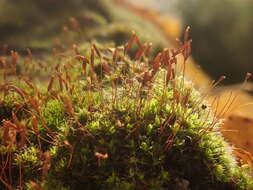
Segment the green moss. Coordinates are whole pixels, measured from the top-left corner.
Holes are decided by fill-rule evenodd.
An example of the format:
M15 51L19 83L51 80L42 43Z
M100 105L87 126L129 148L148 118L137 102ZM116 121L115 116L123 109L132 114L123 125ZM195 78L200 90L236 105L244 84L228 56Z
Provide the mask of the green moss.
M21 165L24 171L24 174L26 177L25 181L26 180L32 179L36 177L39 177L38 172L40 165L41 167L40 154L39 156L40 152L39 149L35 146L31 146L27 148L27 149L19 151L19 153L15 155L14 162L18 168Z
M135 99L125 99L120 97L116 105L112 104L107 105L104 111L102 106L96 112L89 112L88 109L80 111L80 120L85 119L83 129L76 130L67 137L69 142L75 148L71 165L71 172L65 174L68 170L66 158L62 158L62 153L67 152L65 147L60 148L53 167L51 175L47 176L50 184L51 177L60 181L64 181L64 186L79 189L82 187L101 189L121 188L132 189L140 187L151 189L162 189L166 187L174 188L179 185L176 179L184 180L188 180L191 188L198 189L202 189L206 187L221 188L227 189L232 187L228 184L236 179L238 170L235 161L229 149L229 145L225 142L220 134L216 132L206 132L201 135L201 131L208 127L212 117L203 122L203 118L210 110L201 110L202 116L198 112L199 107L195 116L189 116L181 122L181 110L174 123L166 126L167 133L159 136L159 129L167 115L166 107L172 103L170 92L163 96L164 105L159 106L164 89L158 85L154 87L151 98L147 99L138 112L136 111ZM166 151L164 147L166 140L172 131L177 133L171 147ZM109 155L108 159L99 161L94 157L95 152L106 153ZM249 184L249 177L245 172L241 179L243 182L238 181L238 185L243 189L245 184ZM80 132L86 128L95 136L92 136ZM138 126L135 132L131 131ZM203 126L197 126L202 122ZM191 98L196 100L196 96Z
M65 111L64 106L62 102L56 99L52 99L48 101L47 102L47 103L43 105L43 106L41 109L41 114L42 116L45 120L47 126L51 128L56 128L62 124L64 122L65 118Z

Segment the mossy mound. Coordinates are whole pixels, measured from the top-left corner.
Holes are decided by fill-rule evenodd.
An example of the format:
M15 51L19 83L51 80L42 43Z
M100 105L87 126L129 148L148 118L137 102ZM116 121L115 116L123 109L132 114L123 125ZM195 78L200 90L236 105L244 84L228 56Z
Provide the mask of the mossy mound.
M224 140L219 132L219 123L208 106L203 102L201 94L196 91L191 83L185 81L184 73L180 76L175 76L176 58L182 54L187 58L186 52L189 44L187 40L181 49L169 51L165 49L154 58L148 56L151 48L146 44L142 44L134 33L125 46L115 47L110 48L105 45L84 44L80 49L76 48L74 54L69 52L60 57L50 57L52 63L45 67L35 66L30 61L19 76L4 76L5 81L1 86L1 104L0 111L2 120L0 153L1 165L1 188L12 189L144 189L218 189L253 189L253 184L247 166L238 166L232 154L229 146ZM37 67L42 71L47 72L52 76L46 85L39 86L34 82L24 78L26 73L33 71ZM136 51L130 51L132 43L137 43ZM14 62L10 67L4 69L16 71Z

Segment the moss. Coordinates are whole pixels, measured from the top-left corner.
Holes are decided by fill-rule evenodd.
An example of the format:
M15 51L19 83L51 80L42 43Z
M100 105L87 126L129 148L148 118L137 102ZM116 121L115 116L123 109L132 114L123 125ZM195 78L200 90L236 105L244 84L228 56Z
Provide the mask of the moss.
M162 121L166 120L166 114L171 113L167 106L171 104L171 93L162 88L158 83L149 99L145 101L140 110L136 113L135 99L120 97L121 101L117 102L117 104L107 105L104 111L102 104L97 111L88 111L88 108L80 110L79 120L84 124L83 128L75 130L67 136L68 142L73 146L74 150L71 166L71 172L69 172L68 163L68 157L63 157L64 154L68 154L66 147L59 147L55 155L52 169L48 176L47 180L50 185L50 180L57 180L63 182L64 187L70 187L73 189L79 189L82 187L87 187L87 189L103 189L120 188L133 189L138 187L142 187L150 189L162 189L166 187L176 188L179 179L189 181L192 188L197 189L201 189L206 187L221 188L231 188L228 182L233 181L237 170L236 163L229 150L229 146L224 141L220 134L216 132L210 132L199 135L203 129L208 127L212 117L203 122L203 117L210 111L206 108L204 112L200 106L201 115L197 114L192 114L183 121L179 120L182 111L178 113L177 119L172 124L167 126L168 133L163 137L158 134ZM164 146L167 136L173 131L177 133L172 145L168 151L164 150ZM106 160L98 161L94 155L95 152L107 153L110 157ZM246 174L238 183L242 187L249 182ZM82 132L86 128L96 136L91 136ZM137 123L140 127L133 133L131 132ZM166 102L161 106L159 106L161 99ZM123 95L124 88L119 94ZM197 97L190 97L196 101ZM201 122L203 126L198 126ZM161 96L165 91L165 95ZM184 126L180 125L184 122ZM166 89L169 90L171 86ZM110 101L106 99L104 101Z
M19 151L19 153L15 155L14 162L17 167L22 166L22 167L24 171L24 176L26 177L25 181L29 181L29 179L32 179L36 177L38 178L40 177L38 173L39 168L41 165L41 163L39 157L39 153L40 155L39 149L35 146L31 146L24 150Z
M65 111L64 106L62 102L56 99L52 99L48 101L47 102L47 103L43 105L43 106L41 109L41 114L42 116L45 120L47 126L51 128L57 128L57 126L59 126L64 122L65 118Z
M183 78L179 76L165 86L164 76L168 72L161 68L156 74L154 80L147 85L143 85L141 78L143 72L151 68L149 61L138 62L133 60L128 56L121 53L128 65L128 71L122 75L121 67L114 69L114 77L120 77L122 81L116 85L112 83L113 77L106 72L96 83L88 82L76 73L81 67L73 68L72 82L75 88L73 92L65 90L54 91L59 87L54 86L52 91L47 92L42 89L39 96L32 90L28 91L28 87L18 82L27 93L40 103L38 112L31 103L27 108L29 113L22 123L28 123L29 132L27 138L26 149L17 148L10 150L6 149L1 151L4 157L9 151L16 156L13 161L13 171L17 171L21 165L24 182L29 190L29 180L38 183L38 179L45 178L41 184L45 189L95 189L179 189L183 187L190 189L204 189L208 187L215 189L243 189L252 187L252 182L246 169L239 167L231 153L231 149L217 130L220 124L219 122L212 126L214 117L208 106L203 107L201 103L196 104L202 96L192 87L191 82L183 82ZM37 116L38 132L36 132L33 119ZM108 62L108 66L113 70L114 65ZM181 98L175 96L175 91L179 92ZM50 159L43 157L46 153L50 155ZM33 172L40 168L45 168L39 172ZM13 180L17 180L20 176L13 176ZM24 99L21 98L16 100L23 103ZM99 56L94 63L99 63ZM101 54L107 53L102 49ZM133 81L129 84L125 81ZM53 96L54 92L59 95Z
M1 93L1 102L3 102L3 119L7 118L9 123L5 123L4 127L0 128L1 139L0 154L1 163L9 165L3 169L1 188L5 188L7 183L14 189L20 187L30 189L37 185L45 189L135 189L192 189L197 190L210 188L215 189L252 189L253 185L249 170L244 166L238 166L231 152L231 148L224 140L219 131L220 121L214 123L216 119L209 107L202 99L201 94L195 90L192 83L186 81L184 77L178 75L174 76L171 70L165 68L168 58L164 57L160 59L158 69L153 57L144 55L137 61L134 56L139 49L136 45L128 52L124 51L123 46L117 47L118 51L115 56L115 47L110 41L118 43L114 35L105 34L105 43L96 43L97 51L92 58L89 43L81 44L78 50L89 62L84 70L85 64L76 60L72 50L64 52L64 56L50 56L44 60L46 68L42 68L34 62L29 63L21 74L28 75L34 71L40 71L52 79L46 79L37 86L37 76L31 78L34 88L20 81L19 77L12 76L5 85L11 84L25 92L23 96L11 89ZM25 112L24 116L17 114L17 118L12 116L12 110ZM99 30L93 37L102 36ZM172 76L168 80L164 80L168 75ZM113 27L111 24L100 27ZM165 49L160 55L166 54ZM24 105L19 108L15 105ZM122 27L118 24L114 27ZM8 129L6 125L12 125ZM142 36L143 39L147 33Z

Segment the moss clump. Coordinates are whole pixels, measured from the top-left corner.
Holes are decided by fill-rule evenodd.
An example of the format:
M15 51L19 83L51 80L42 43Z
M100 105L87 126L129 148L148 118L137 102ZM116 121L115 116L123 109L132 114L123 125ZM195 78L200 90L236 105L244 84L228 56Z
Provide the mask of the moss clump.
M84 127L88 129L93 136L82 132L83 128L75 130L67 137L69 143L73 146L74 150L72 161L68 168L68 158L62 156L67 153L65 147L58 149L58 154L55 158L56 163L52 168L52 173L48 175L49 184L51 178L59 180L66 187L73 189L80 189L83 187L90 189L117 189L121 188L126 189L175 189L180 187L180 182L189 181L189 188L200 189L211 187L215 189L232 189L230 182L234 180L236 168L237 167L228 146L224 141L220 134L216 132L206 132L201 135L202 131L207 129L211 122L211 117L203 122L203 118L208 114L208 109L204 110L199 106L196 111L199 113L189 115L187 118L182 118L182 113L177 113L174 120L167 124L163 125L168 117L173 114L170 106L173 100L172 94L170 92L171 86L164 89L162 85L156 84L151 93L149 98L146 97L139 109L135 97L124 97L124 88L119 89L119 101L115 104L107 104L100 107L97 111L84 113L86 120ZM180 111L190 113L192 105L196 101L196 97L192 96L187 108ZM100 160L94 155L96 152L108 154L108 158L104 160ZM167 143L168 139L172 141L169 148ZM169 139L172 134L176 134L174 138ZM246 180L243 185L247 184Z
M65 120L65 113L64 106L62 102L56 99L50 99L42 106L41 110L41 114L44 119L45 117L45 122L48 127L53 128L53 130L57 130L57 128L63 124Z
M34 189L38 188L49 189L161 189L192 189L199 190L208 188L215 189L253 189L253 182L247 168L238 166L231 153L231 149L218 131L220 123L215 117L209 107L202 100L201 94L195 90L192 83L186 81L185 76L177 76L173 71L177 66L172 62L182 53L187 58L186 52L188 46L184 45L181 49L175 50L173 55L168 56L168 50L164 50L152 59L144 51L141 57L137 56L144 44L138 44L138 38L134 33L132 39L137 42L137 50L128 55L131 45L110 48L105 45L92 45L91 50L87 44L82 46L84 56L66 52L66 58L61 59L61 64L49 66L52 75L45 87L38 88L34 81L23 82L14 76L7 80L12 80L11 84L6 82L1 95L2 101L9 108L8 117L3 116L1 132L1 144L0 148L2 173L1 178L1 188L21 188ZM8 103L10 98L16 103Z

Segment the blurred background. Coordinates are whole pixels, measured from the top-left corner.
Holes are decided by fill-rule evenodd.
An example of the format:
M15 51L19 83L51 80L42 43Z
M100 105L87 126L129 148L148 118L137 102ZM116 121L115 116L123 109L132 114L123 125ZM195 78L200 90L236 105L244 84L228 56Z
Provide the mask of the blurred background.
M181 25L180 24L181 32L187 25L191 26L191 37L193 40L193 56L196 61L208 74L214 78L217 78L222 75L226 75L227 79L223 82L230 84L241 82L246 72L253 72L253 38L252 34L253 24L253 1L249 0L209 0L205 1L199 0L143 0L138 2L132 0L132 3L138 3L138 5L153 9L169 15L180 21Z
M193 40L193 57L196 63L212 78L216 79L223 75L228 76L223 84L234 84L242 81L246 72L253 72L253 39L252 35L253 23L253 1L249 0L162 0L130 0L122 1L118 0L117 3L122 5L127 1L137 7L159 12L168 16L177 23L169 27L174 27L174 31L178 31L181 36L183 31L188 25L191 26L191 37ZM112 16L113 8L109 5L117 2L112 0L65 0L64 3L57 0L0 0L0 47L5 50L0 52L2 53L8 49L15 49L21 51L25 48L32 47L35 52L45 51L52 46L52 41L62 32L63 26L67 24L72 16L82 21L80 24L84 26L87 31L87 26L102 25L110 24L116 15ZM118 41L124 41L128 37L123 28L117 35ZM176 37L171 34L171 40ZM124 26L130 31L132 28ZM118 12L116 17L120 17Z

